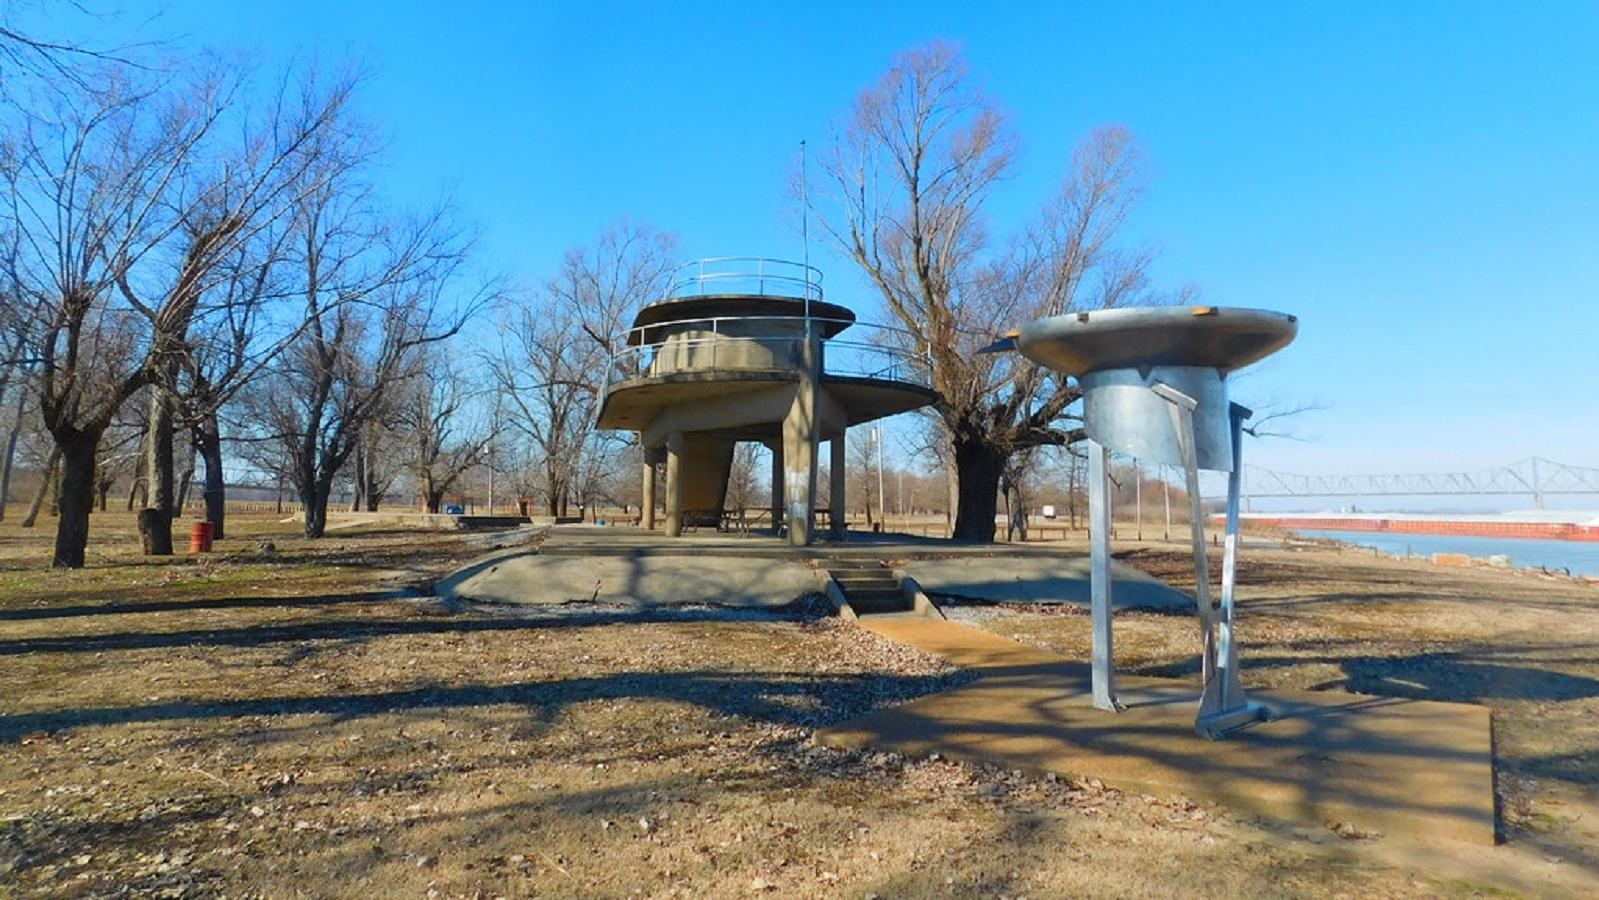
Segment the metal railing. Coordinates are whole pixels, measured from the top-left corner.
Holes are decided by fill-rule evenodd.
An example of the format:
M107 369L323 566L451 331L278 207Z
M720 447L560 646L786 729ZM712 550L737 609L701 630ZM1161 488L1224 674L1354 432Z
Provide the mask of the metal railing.
M850 329L850 338L821 339L823 376L863 378L931 387L931 355L909 330L827 317L747 316L687 319L656 323L631 330L622 346L611 358L606 385L642 378L693 373L732 372L792 372L802 367L807 325L818 331ZM660 335L665 331L664 339L642 342L644 335Z
M721 294L744 294L799 298L820 301L823 296L821 271L813 266L786 260L758 257L719 257L704 259L685 264L674 270L671 284L667 291L669 297L688 297Z

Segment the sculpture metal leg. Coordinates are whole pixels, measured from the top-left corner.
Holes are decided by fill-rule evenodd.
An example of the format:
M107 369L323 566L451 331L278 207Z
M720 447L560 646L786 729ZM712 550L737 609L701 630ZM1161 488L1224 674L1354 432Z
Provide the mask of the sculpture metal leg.
M1204 537L1204 518L1199 489L1196 442L1192 413L1197 403L1191 398L1165 385L1157 385L1153 390L1169 402L1189 496L1192 542L1196 573L1196 604L1202 639L1202 690L1196 722L1196 731L1213 739L1268 717L1265 708L1247 701L1238 678L1237 654L1232 625L1239 483L1241 476L1241 428L1249 410L1234 404L1231 410L1232 450L1223 569L1222 604L1219 612L1211 603L1207 552Z
M1221 603L1218 625L1218 673L1215 683L1218 709L1207 719L1202 716L1200 725L1211 737L1220 737L1231 731L1268 717L1270 713L1262 706L1248 701L1240 681L1237 646L1234 630L1234 614L1239 513L1242 472L1242 423L1253 413L1242 405L1230 404L1230 417L1232 450L1228 486L1222 576Z
M1108 450L1090 438L1087 442L1089 467L1088 480L1091 557L1090 587L1091 591L1092 679L1093 706L1101 710L1118 711L1124 708L1117 699L1114 686L1112 611L1112 589L1109 546L1111 518L1108 485Z

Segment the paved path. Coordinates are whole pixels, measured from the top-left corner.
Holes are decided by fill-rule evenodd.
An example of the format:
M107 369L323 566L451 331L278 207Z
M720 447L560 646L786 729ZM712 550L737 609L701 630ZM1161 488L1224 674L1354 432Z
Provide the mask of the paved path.
M1315 824L1338 821L1366 830L1492 844L1496 838L1489 710L1473 705L1372 697L1336 692L1255 692L1280 717L1222 741L1208 741L1193 732L1197 685L1191 681L1121 676L1117 689L1128 710L1114 715L1091 708L1088 665L953 622L926 620L863 622L861 626L983 673L973 684L874 713L817 733L821 743L844 748L876 747L921 757L932 753L1009 768L1095 778L1127 790L1210 799L1246 812Z

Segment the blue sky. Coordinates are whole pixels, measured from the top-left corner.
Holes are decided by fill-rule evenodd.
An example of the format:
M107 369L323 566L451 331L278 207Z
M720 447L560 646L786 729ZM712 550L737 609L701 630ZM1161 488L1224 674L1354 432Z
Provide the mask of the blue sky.
M1253 442L1252 461L1289 472L1430 471L1484 467L1532 455L1599 466L1599 5L1570 3L1079 4L745 3L241 3L178 1L124 6L120 24L190 49L208 45L247 49L268 64L302 53L361 59L372 71L363 102L391 139L390 190L420 200L447 189L481 230L490 262L529 281L552 272L563 251L625 215L679 234L685 255L799 255L799 238L784 181L802 138L818 145L895 52L936 37L959 42L981 82L1002 104L1027 147L1019 169L988 208L996 233L1015 227L1057 183L1073 143L1096 123L1119 122L1135 131L1154 167L1154 181L1129 233L1160 248L1157 276L1166 285L1194 282L1208 303L1276 308L1301 316L1300 340L1235 388L1240 400L1322 404L1298 425L1304 441ZM846 264L817 250L833 298L864 309L870 298Z

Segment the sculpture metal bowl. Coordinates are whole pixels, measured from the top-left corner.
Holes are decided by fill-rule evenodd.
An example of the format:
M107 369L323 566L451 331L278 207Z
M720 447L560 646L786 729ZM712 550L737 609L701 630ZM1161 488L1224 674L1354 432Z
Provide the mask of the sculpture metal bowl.
M1072 376L1107 369L1177 366L1215 368L1223 375L1259 360L1289 344L1298 332L1296 316L1261 309L1210 307L1162 307L1109 309L1041 318L1022 327L1014 334L1014 347L1027 358Z

